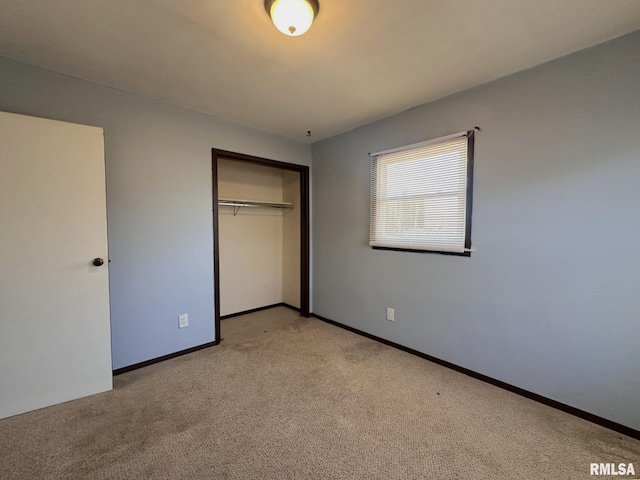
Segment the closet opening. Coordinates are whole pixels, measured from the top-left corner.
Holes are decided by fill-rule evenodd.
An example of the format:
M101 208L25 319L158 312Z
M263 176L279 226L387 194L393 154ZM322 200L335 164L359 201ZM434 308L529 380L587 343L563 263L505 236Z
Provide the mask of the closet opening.
M302 316L309 317L309 167L216 149L212 149L213 236L214 276L215 342L222 341L220 319L278 305L283 305L298 310Z

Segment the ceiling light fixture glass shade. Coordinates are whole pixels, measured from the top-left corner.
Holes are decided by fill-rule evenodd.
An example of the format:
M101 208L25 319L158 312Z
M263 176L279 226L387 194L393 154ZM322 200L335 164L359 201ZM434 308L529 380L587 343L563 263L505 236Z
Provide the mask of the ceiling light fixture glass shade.
M319 4L317 0L265 0L265 9L270 16L274 24L279 31L288 36L298 36L303 34L308 31L319 11Z

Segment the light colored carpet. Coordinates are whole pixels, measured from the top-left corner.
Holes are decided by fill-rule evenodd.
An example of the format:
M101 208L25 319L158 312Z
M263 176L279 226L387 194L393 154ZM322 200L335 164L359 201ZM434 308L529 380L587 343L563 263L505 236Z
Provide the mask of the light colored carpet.
M0 478L5 479L370 479L587 479L591 462L634 462L636 469L640 468L640 442L489 385L424 360L316 320L303 318L283 307L222 321L223 342L219 346L118 376L113 391L0 421Z

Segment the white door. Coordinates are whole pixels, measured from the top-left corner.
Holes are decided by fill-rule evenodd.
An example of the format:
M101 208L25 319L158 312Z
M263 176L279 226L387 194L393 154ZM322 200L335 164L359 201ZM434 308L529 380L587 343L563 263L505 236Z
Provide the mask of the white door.
M103 129L99 128L0 112L0 419L5 417L112 389L108 279L104 147ZM92 266L93 258L104 259L103 266Z

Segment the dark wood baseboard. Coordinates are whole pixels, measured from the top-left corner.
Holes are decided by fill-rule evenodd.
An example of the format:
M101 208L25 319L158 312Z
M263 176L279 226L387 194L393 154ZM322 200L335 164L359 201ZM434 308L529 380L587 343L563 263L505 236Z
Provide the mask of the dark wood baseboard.
M299 312L301 311L300 308L292 306L293 305L288 304L283 302L279 305L282 306L297 312Z
M113 376L115 376L141 368L157 363L174 358L208 348L219 344L219 341L215 341L200 345L152 359L128 366L113 370Z
M299 312L300 310L299 308L295 307L283 302L278 303L243 311L226 315L220 317L220 320L230 319L235 317L258 312L265 310L282 306L293 310Z
M507 383L440 359L385 339L362 331L357 329L326 318L312 312L312 316L322 321L384 344L414 355L498 387L580 418L599 425L635 439L640 440L640 431L563 403L554 400Z

